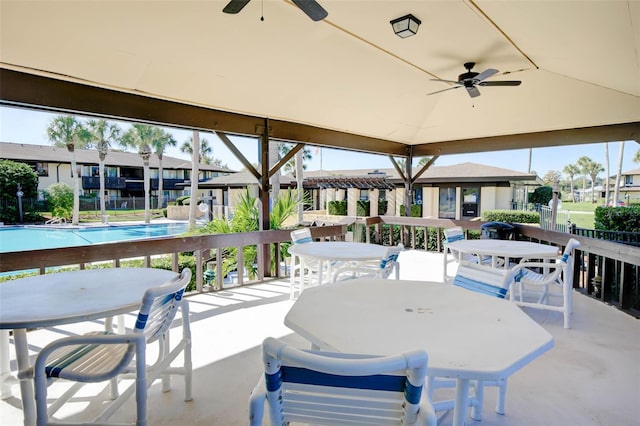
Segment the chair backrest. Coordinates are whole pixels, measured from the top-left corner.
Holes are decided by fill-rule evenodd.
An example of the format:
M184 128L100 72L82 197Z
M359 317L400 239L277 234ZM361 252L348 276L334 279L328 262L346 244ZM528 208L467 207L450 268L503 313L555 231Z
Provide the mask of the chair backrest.
M382 271L380 275L383 278L387 278L391 273L396 266L398 262L398 258L400 253L404 248L403 244L399 243L398 246L391 246L386 249L384 257L381 260L379 266Z
M290 234L293 244L304 244L313 242L312 236L309 228L301 228L293 231L292 230Z
M185 268L178 277L158 287L148 289L143 298L134 329L135 333L143 333L146 337L147 342L152 342L157 340L169 329L182 302L182 298L186 287L190 282L192 274L190 268Z
M464 232L462 227L450 227L452 228L447 228L443 230L443 231L445 238L445 242L448 243L455 241L462 240L466 239L465 238Z
M421 394L427 369L428 355L423 351L413 351L394 356L368 356L299 350L273 338L267 338L263 343L263 358L265 366L265 381L272 425L281 425L296 422L329 425L412 425L428 413L420 413Z
M453 284L476 292L504 299L513 280L513 273L509 270L493 268L487 265L474 263L462 260L459 265Z

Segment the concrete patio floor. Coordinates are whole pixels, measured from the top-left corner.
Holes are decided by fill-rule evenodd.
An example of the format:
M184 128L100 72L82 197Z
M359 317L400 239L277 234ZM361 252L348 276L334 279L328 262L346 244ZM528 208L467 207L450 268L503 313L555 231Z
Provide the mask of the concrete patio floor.
M561 313L528 309L524 310L555 337L555 347L509 378L505 415L495 414L495 388L486 389L482 421L467 420L470 425L585 425L629 426L640 425L640 321L616 309L575 293L572 329L564 330ZM150 388L148 400L150 425L230 426L248 424L248 396L262 371L260 343L267 336L277 337L300 347L308 347L308 343L283 325L283 320L290 307L288 280L276 280L267 283L190 296L194 370L193 387L194 401L183 402L183 381L178 377L173 379L171 392L162 393L158 382ZM442 255L411 250L401 253L401 279L440 281L442 277ZM102 326L101 321L30 332L28 338L33 354L50 340ZM0 402L0 424L10 426L22 424L18 386L13 384L11 397ZM85 398L71 406L67 412L72 419L84 419L82 411L88 405L98 407L95 399ZM113 421L132 421L136 404L131 400L113 417ZM448 399L452 394L450 390L438 390L435 399ZM451 425L451 413L440 418L439 425ZM10 364L15 368L14 358Z

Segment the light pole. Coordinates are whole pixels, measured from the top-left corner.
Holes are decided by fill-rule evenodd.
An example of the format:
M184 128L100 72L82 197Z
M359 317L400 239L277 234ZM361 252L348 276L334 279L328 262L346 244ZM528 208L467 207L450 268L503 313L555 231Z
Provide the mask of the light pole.
M18 201L19 219L20 223L23 223L23 215L22 202L22 198L24 194L22 190L21 191L21 186L19 182L17 185L17 191L16 193Z

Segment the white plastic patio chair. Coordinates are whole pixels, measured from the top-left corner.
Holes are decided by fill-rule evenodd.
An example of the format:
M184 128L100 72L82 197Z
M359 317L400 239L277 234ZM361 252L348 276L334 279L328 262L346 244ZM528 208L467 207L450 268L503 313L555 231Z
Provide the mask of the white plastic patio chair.
M305 258L303 259L299 256L294 256L299 259L292 258L290 269L290 299L295 299L296 291L297 289L298 296L304 289L305 281L309 281L309 285L311 282L313 274L314 275L318 276L320 264L319 260L314 258ZM290 235L293 245L300 244L306 244L313 243L313 239L309 228L302 228L291 231Z
M384 255L379 261L371 262L348 262L337 268L332 274L332 281L335 282L342 276L346 279L351 278L360 278L367 277L385 279L389 277L395 270L395 279L398 280L400 272L400 264L398 261L399 254L404 248L403 244L401 243L396 246L392 246L387 248ZM348 275L347 278L343 276Z
M371 356L299 350L273 338L267 338L263 343L263 356L265 372L250 396L250 426L262 425L265 402L269 405L270 425L277 426L297 422L320 425L436 425L437 421L431 403L422 392L428 361L427 352L415 351L392 356Z
M519 306L563 312L564 328L570 328L570 320L572 312L573 252L581 243L572 238L568 242L562 255L557 259L555 263L535 262L524 260L513 268L515 282L510 292L510 299ZM550 297L556 297L562 300L561 304L551 304ZM560 292L553 292L554 287L559 288Z
M452 277L447 274L447 265L452 262L460 263L462 261L473 263L491 263L491 257L480 258L478 255L470 253L464 253L450 247L449 244L453 242L466 239L463 228L459 226L444 229L443 233L445 237L443 252L443 282L447 283L451 281ZM505 263L498 261L499 266ZM449 253L451 254L452 258L450 258Z
M183 293L191 278L191 270L185 268L179 276L159 287L149 289L145 292L133 331L126 334L114 334L108 331L90 333L80 336L69 337L57 340L47 345L39 352L34 365L29 371L19 372L22 380L33 376L35 387L37 426L56 424L75 424L68 421L58 421L52 417L84 384L106 381L125 378L130 374L135 381L118 396L116 386L112 386L112 400L91 424L111 424L106 421L135 391L137 407L135 425L147 425L147 389L158 377L163 379L163 391L169 391L168 374L183 374L185 382L185 401L192 400L191 389L192 379L191 342L188 303L183 297ZM72 388L55 401L52 405L48 406L47 386L58 379L77 382ZM171 349L168 336L169 329L179 308L181 310L182 328L182 339ZM155 341L159 344L158 360L151 366L146 366L146 345ZM183 367L170 367L171 363L182 353L183 357Z

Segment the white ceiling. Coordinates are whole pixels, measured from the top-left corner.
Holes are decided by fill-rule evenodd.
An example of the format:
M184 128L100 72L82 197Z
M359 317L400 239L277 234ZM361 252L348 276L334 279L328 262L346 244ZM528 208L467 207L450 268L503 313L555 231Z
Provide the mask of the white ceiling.
M640 123L640 1L603 0L537 1L473 0L318 0L330 15L323 21L313 22L288 0L252 0L237 16L221 13L227 0L177 1L23 1L0 0L0 67L232 112L308 125L412 145L625 123ZM519 87L480 87L481 96L472 100L463 88L432 95L426 94L449 87L433 78L456 80L466 61L475 61L477 73L491 67L501 72L490 80L517 79L523 82ZM393 34L389 21L410 12L423 22L416 36L404 40Z

